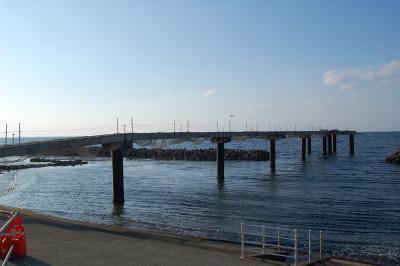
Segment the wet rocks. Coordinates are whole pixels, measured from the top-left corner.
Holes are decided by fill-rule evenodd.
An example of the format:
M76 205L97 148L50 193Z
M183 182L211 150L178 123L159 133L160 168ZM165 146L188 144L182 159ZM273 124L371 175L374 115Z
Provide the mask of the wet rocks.
M181 160L204 161L216 161L216 149L150 149L140 148L142 149L134 149L126 151L124 155L125 157L133 159L143 159L166 160ZM269 160L269 153L264 150L239 150L225 149L224 154L224 158L227 160L235 160L258 161L265 161Z
M22 164L0 165L0 172L1 170L5 171L18 170L32 168L39 168L53 166L73 166L87 164L87 161L77 160L57 160L45 159L37 158L33 158L29 161L33 163L26 164Z
M386 158L386 161L387 163L391 163L400 164L400 150L395 152L394 153Z
M87 161L79 160L68 160L50 159L37 158L33 158L29 160L31 161L29 162L42 163L48 163L53 164L50 166L70 166L83 165L88 163Z

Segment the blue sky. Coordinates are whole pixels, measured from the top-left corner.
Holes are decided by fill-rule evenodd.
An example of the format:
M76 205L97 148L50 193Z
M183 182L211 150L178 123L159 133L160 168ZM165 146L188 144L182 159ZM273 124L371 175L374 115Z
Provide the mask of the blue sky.
M26 134L59 134L54 130L71 129L83 129L75 134L108 131L113 130L116 118L123 124L129 124L133 115L135 131L149 131L170 130L174 119L186 129L186 120L190 118L190 130L216 130L216 121L227 127L230 119L234 130L243 130L247 121L248 129L284 128L307 128L311 127L346 128L361 130L400 130L398 111L400 104L400 1L162 1L0 1L0 126L8 123L11 130L16 130L20 121Z

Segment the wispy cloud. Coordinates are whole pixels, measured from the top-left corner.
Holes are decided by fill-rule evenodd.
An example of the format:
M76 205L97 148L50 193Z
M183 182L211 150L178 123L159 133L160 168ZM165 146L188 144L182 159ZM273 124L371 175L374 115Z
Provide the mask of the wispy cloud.
M214 89L210 89L205 91L204 90L203 95L207 97L212 95L216 92L215 91Z
M381 65L369 66L354 68L350 68L339 70L329 70L323 74L323 80L326 85L336 87L342 90L349 90L357 88L372 87L391 87L394 85L400 85L400 60L394 60L394 61Z

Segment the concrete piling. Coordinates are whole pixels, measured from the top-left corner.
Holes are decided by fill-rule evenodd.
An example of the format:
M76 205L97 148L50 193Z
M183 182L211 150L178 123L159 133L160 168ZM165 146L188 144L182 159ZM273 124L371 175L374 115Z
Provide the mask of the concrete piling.
M323 143L322 148L322 154L325 155L327 154L327 144L326 146L327 142L327 138L328 137L324 136L322 138L322 145Z
M304 136L301 140L301 160L304 161L306 160L306 139Z
M276 158L275 153L275 144L276 140L275 139L271 139L270 142L270 170L273 174L275 171L275 156Z
M312 145L311 141L311 137L309 135L307 138L307 152L310 153L312 152L312 146L310 145Z
M333 134L332 137L333 153L336 153L337 147L337 138L336 134Z
M354 155L354 136L355 135L351 134L349 136L349 141L350 155Z
M219 182L224 180L224 144L231 141L231 138L226 136L221 136L223 137L213 137L210 139L212 143L216 143L217 145L216 157L217 165L217 178Z
M332 154L332 136L330 133L328 136L328 154Z
M123 204L124 202L124 190L123 169L123 150L121 149L116 149L112 151L112 157L113 179L113 203L116 204Z
M217 176L218 180L224 179L224 143L217 143L217 152L216 156L217 160Z

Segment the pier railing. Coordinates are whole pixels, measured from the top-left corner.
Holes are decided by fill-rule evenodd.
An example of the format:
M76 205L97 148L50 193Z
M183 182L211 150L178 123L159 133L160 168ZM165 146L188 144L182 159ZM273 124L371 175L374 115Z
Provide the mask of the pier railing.
M302 262L310 262L316 259L322 259L323 255L323 235L322 231L299 231L296 229L290 229L279 227L281 226L274 227L262 225L252 225L241 223L240 229L241 241L241 259L245 258L245 256L250 256L257 257L285 262L296 266Z

